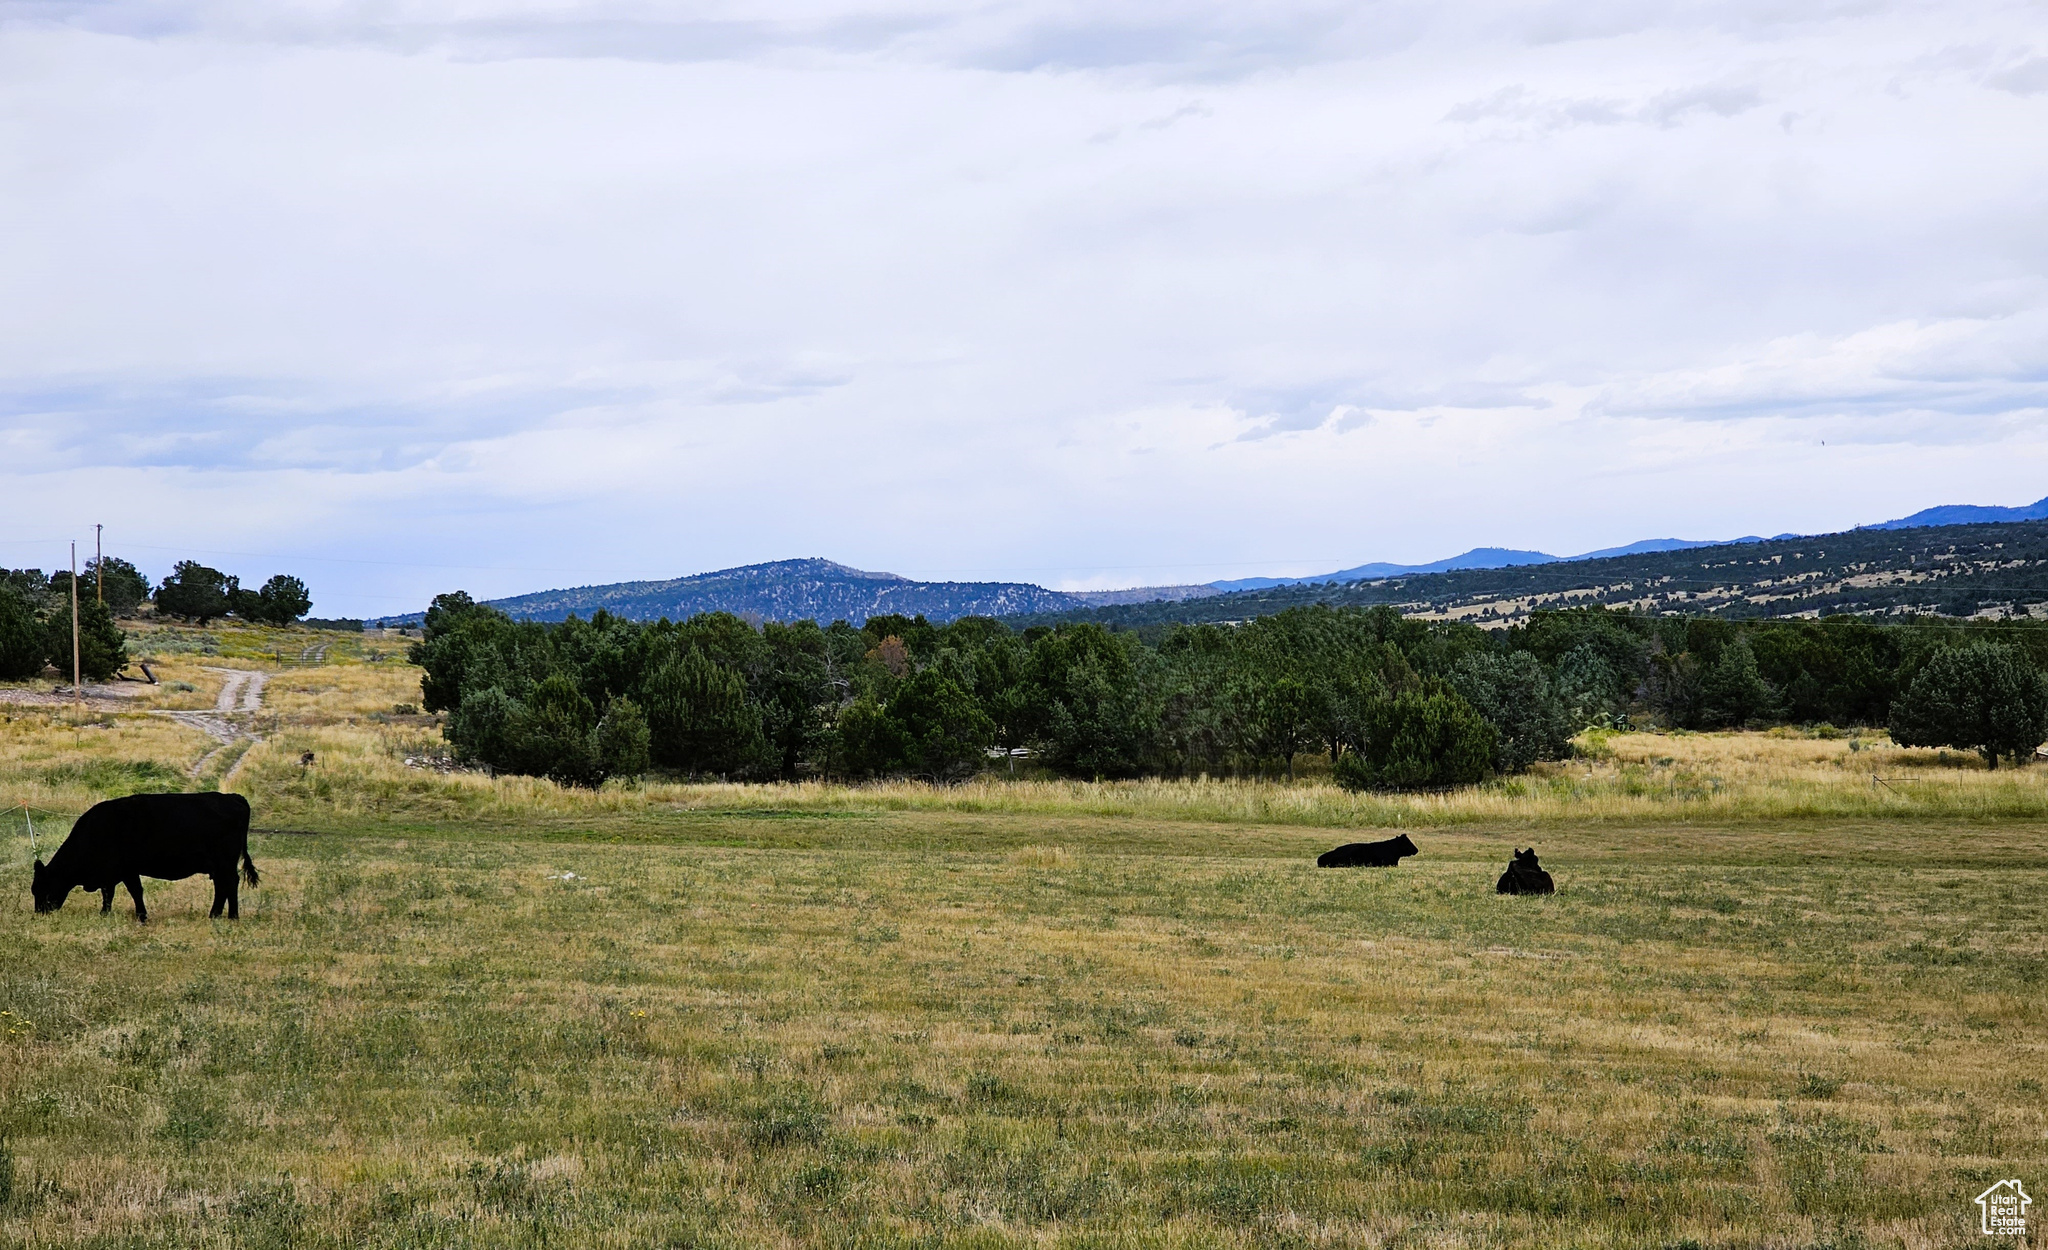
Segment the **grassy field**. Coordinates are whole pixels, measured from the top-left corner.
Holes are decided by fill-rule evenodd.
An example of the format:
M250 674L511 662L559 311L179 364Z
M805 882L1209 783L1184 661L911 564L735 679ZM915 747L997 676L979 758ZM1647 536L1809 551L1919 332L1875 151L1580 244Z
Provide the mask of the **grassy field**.
M271 678L261 729L230 782L257 805L262 870L238 924L208 921L206 884L153 885L148 927L80 896L54 917L31 913L20 825L0 838L0 1244L31 1246L1950 1246L1979 1242L1972 1196L2008 1175L2048 1188L2048 771L1994 772L1873 738L1630 735L1586 744L1591 757L1504 785L1444 796L1354 799L1319 783L983 784L950 789L646 785L567 794L543 783L449 771L408 669L359 654ZM141 709L88 715L18 710L0 728L0 802L30 801L46 836L105 793L176 785L211 741ZM1315 852L1398 824L1423 852L1394 871L1318 872ZM1492 894L1511 846L1534 841L1560 884L1552 899ZM219 681L195 664L196 696Z

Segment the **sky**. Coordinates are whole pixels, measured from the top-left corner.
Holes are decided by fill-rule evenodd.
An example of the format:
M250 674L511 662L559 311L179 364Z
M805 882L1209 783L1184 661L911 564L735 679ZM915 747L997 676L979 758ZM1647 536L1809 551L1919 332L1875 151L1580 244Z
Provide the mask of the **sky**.
M0 27L0 565L54 567L94 533L157 579L186 557L256 580L291 571L311 585L317 616L398 614L454 588L483 597L812 556L919 577L1097 588L1323 572L1371 560L1427 561L1483 544L1569 553L1646 538L1828 532L1945 503L2025 504L2048 494L2048 14L2036 3L1811 0L1302 3L829 0L698 5L556 0L7 0Z

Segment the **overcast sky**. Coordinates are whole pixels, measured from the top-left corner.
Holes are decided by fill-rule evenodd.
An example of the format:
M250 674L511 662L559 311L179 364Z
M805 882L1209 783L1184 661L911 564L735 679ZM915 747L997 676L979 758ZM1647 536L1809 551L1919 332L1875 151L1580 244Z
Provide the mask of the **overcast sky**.
M250 578L299 572L323 615L398 613L447 588L491 595L812 555L916 576L1100 587L1323 571L1369 560L1428 560L1483 544L1572 552L1649 537L1828 531L1950 502L2022 504L2048 494L2048 11L2042 4L1804 0L1314 3L866 2L716 4L233 0L7 0L0 27L0 564L52 566L95 522L153 577L187 554Z

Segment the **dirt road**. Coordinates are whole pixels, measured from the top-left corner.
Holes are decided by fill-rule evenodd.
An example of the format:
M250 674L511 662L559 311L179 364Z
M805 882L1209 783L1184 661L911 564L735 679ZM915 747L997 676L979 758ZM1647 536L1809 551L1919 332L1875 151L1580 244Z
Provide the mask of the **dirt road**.
M268 675L260 671L210 668L206 671L224 674L224 679L213 712L174 711L163 714L180 723L205 733L219 744L188 768L188 775L196 777L223 751L245 738L256 738L253 728L243 721L261 710L261 697Z

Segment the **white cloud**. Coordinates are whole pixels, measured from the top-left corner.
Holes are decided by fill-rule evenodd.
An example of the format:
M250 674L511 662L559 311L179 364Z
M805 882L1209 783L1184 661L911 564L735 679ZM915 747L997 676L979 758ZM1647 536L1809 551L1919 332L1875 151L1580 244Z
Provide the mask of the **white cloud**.
M2030 96L2048 91L2048 57L2035 56L1989 76L1986 81L1992 86L2022 96Z
M1479 543L1578 550L1646 536L1834 528L1942 502L2021 502L2045 493L2042 212L2048 172L2038 6L1835 3L1375 5L763 3L692 6L498 1L311 3L16 3L0 29L0 491L28 516L0 563L52 563L34 542L105 519L119 542L251 552L252 574L300 558L325 611L384 611L460 581L485 594L811 553L908 573L1034 577L1053 582L1174 581L1438 556Z

